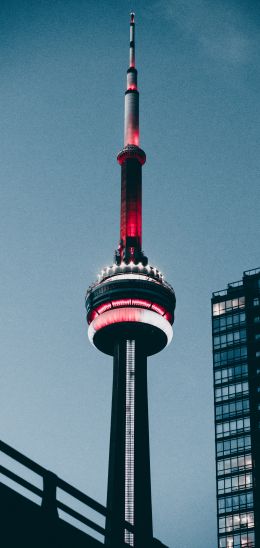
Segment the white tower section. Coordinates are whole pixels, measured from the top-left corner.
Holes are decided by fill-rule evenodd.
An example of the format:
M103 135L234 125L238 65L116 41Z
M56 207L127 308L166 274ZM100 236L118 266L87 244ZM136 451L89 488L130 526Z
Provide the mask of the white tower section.
M135 67L135 30L134 13L131 13L130 20L130 33L129 68L127 72L127 89L125 93L125 109L124 132L124 146L131 145L139 146L139 95L137 87L137 71Z

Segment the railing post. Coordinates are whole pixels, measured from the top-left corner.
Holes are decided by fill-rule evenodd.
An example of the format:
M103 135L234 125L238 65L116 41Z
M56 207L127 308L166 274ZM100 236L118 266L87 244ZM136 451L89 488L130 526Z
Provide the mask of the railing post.
M56 496L57 480L57 476L53 473L49 471L45 471L47 472L43 476L43 491L42 502L41 507L46 513L48 517L53 518L58 518L58 514Z

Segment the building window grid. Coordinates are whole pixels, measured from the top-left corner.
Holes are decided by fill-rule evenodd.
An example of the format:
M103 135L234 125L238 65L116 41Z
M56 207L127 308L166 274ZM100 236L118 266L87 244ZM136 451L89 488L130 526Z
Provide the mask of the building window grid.
M246 532L235 533L232 535L228 534L219 538L219 545L218 543L219 548L255 548L255 536L254 531L244 531Z
M228 418L239 416L243 414L244 415L249 413L250 409L249 399L240 399L232 402L227 403L218 405L216 405L215 409L215 413L216 421L224 420Z
M250 529L254 528L254 512L242 512L244 513L239 513L228 515L224 517L219 518L219 533L227 532L231 532L238 529Z
M221 441L217 441L216 449L217 457L226 457L230 455L245 453L251 451L251 435L247 434L248 435L236 437L229 439Z
M215 368L230 364L231 363L246 360L247 356L247 346L245 345L241 345L243 346L239 346L227 350L223 350L215 351L213 356L214 360L214 366Z
M212 311L212 315L214 316L218 316L237 309L246 307L245 306L245 298L246 297L242 296L238 298L225 300L218 303L213 304Z
M245 381L233 384L229 384L222 387L217 387L215 390L215 401L218 402L225 401L242 396L248 395L249 391L249 388L248 381Z
M217 440L219 438L232 436L243 432L249 432L250 430L250 419L251 418L247 417L246 418L236 419L216 424L216 436Z
M240 313L224 315L224 316L217 317L213 319L213 333L222 332L227 330L236 328L240 325L241 325L245 324L246 320L246 316L245 312L240 312Z
M243 378L246 378L248 375L248 365L246 364L241 364L235 366L216 370L214 374L214 377L215 385L222 384Z
M252 456L250 452L249 454L239 455L223 459L217 461L217 475L218 477L235 473L239 472L243 472L252 469Z
M218 479L217 486L218 495L222 495L228 493L240 491L248 489L252 489L252 472L243 473L238 475L229 476L224 478Z
M253 508L253 491L248 491L250 492L246 492L235 494L233 494L219 498L218 499L218 511L219 515L226 514L239 511Z
M217 463L218 487L218 512L220 516L219 521L219 548L234 548L255 547L253 500L253 491L245 491L252 488L252 472L247 471L252 469L251 442L251 435L238 436L241 428L250 431L250 417L243 418L223 423L216 423L216 434L233 437L216 443ZM245 296L237 299L228 300L214 304L212 314L214 355L214 373L216 401L224 401L225 403L216 406L216 422L226 418L239 414L246 415L249 411L249 399L242 397L248 394L248 384L245 380L248 376L248 366L245 362L247 355L246 336L246 331L242 325L246 320L245 312L237 309L245 307ZM259 306L260 302L258 297L252 300L253 306ZM256 315L253 320L254 324L260 324L260 316ZM226 390L219 391L219 385L225 385ZM256 333L254 340L259 341L260 334ZM259 349L254 353L258 358ZM222 494L236 492L228 496ZM236 401L225 401L232 398ZM231 512L231 515L221 516ZM225 460L218 458L225 456ZM242 329L237 329L241 325ZM228 534L223 536L223 532ZM258 283L260 288L260 279Z
M245 329L241 329L233 331L232 331L218 335L214 335L213 339L213 343L214 349L218 349L227 347L228 346L232 346L235 344L241 343L245 341L246 339L246 329L244 328Z

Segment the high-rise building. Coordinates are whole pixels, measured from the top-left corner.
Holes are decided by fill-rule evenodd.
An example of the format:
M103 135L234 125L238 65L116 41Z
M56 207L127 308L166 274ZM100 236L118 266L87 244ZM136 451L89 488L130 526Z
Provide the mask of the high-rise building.
M134 14L130 13L130 48L129 67L127 71L127 88L125 94L124 147L116 158L121 167L121 199L120 240L114 259L114 264L104 269L95 283L88 290L86 300L87 319L89 326L88 334L91 342L101 351L114 357L112 407L107 500L107 526L106 545L116 547L126 544L140 548L149 548L153 541L150 470L148 412L147 381L147 356L160 352L171 340L175 306L175 293L158 269L149 265L148 260L142 250L142 167L146 160L146 155L139 145L139 97L135 59L135 25Z
M260 547L260 439L260 268L243 272L243 280L227 284L227 289L212 293L212 327L214 371L216 464L218 533L218 548L231 548Z

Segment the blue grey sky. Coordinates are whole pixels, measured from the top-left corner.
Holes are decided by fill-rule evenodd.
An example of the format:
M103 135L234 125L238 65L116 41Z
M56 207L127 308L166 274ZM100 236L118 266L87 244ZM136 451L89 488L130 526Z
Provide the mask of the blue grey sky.
M128 60L129 10L136 10L137 32L137 57L141 110L141 145L147 153L147 163L143 169L143 246L151 264L160 268L176 291L177 303L174 338L170 347L149 360L149 407L154 534L172 548L216 548L216 522L210 300L212 291L224 288L227 283L241 278L243 270L259 266L259 174L260 4L253 0L178 0L164 1L2 0L0 4L0 47L1 201L0 205L1 323L1 438L5 441L102 503L106 501L106 489L112 384L112 363L110 358L97 352L88 342L84 306L85 291L102 267L111 263L119 234L120 171L115 157L123 143L123 101Z

